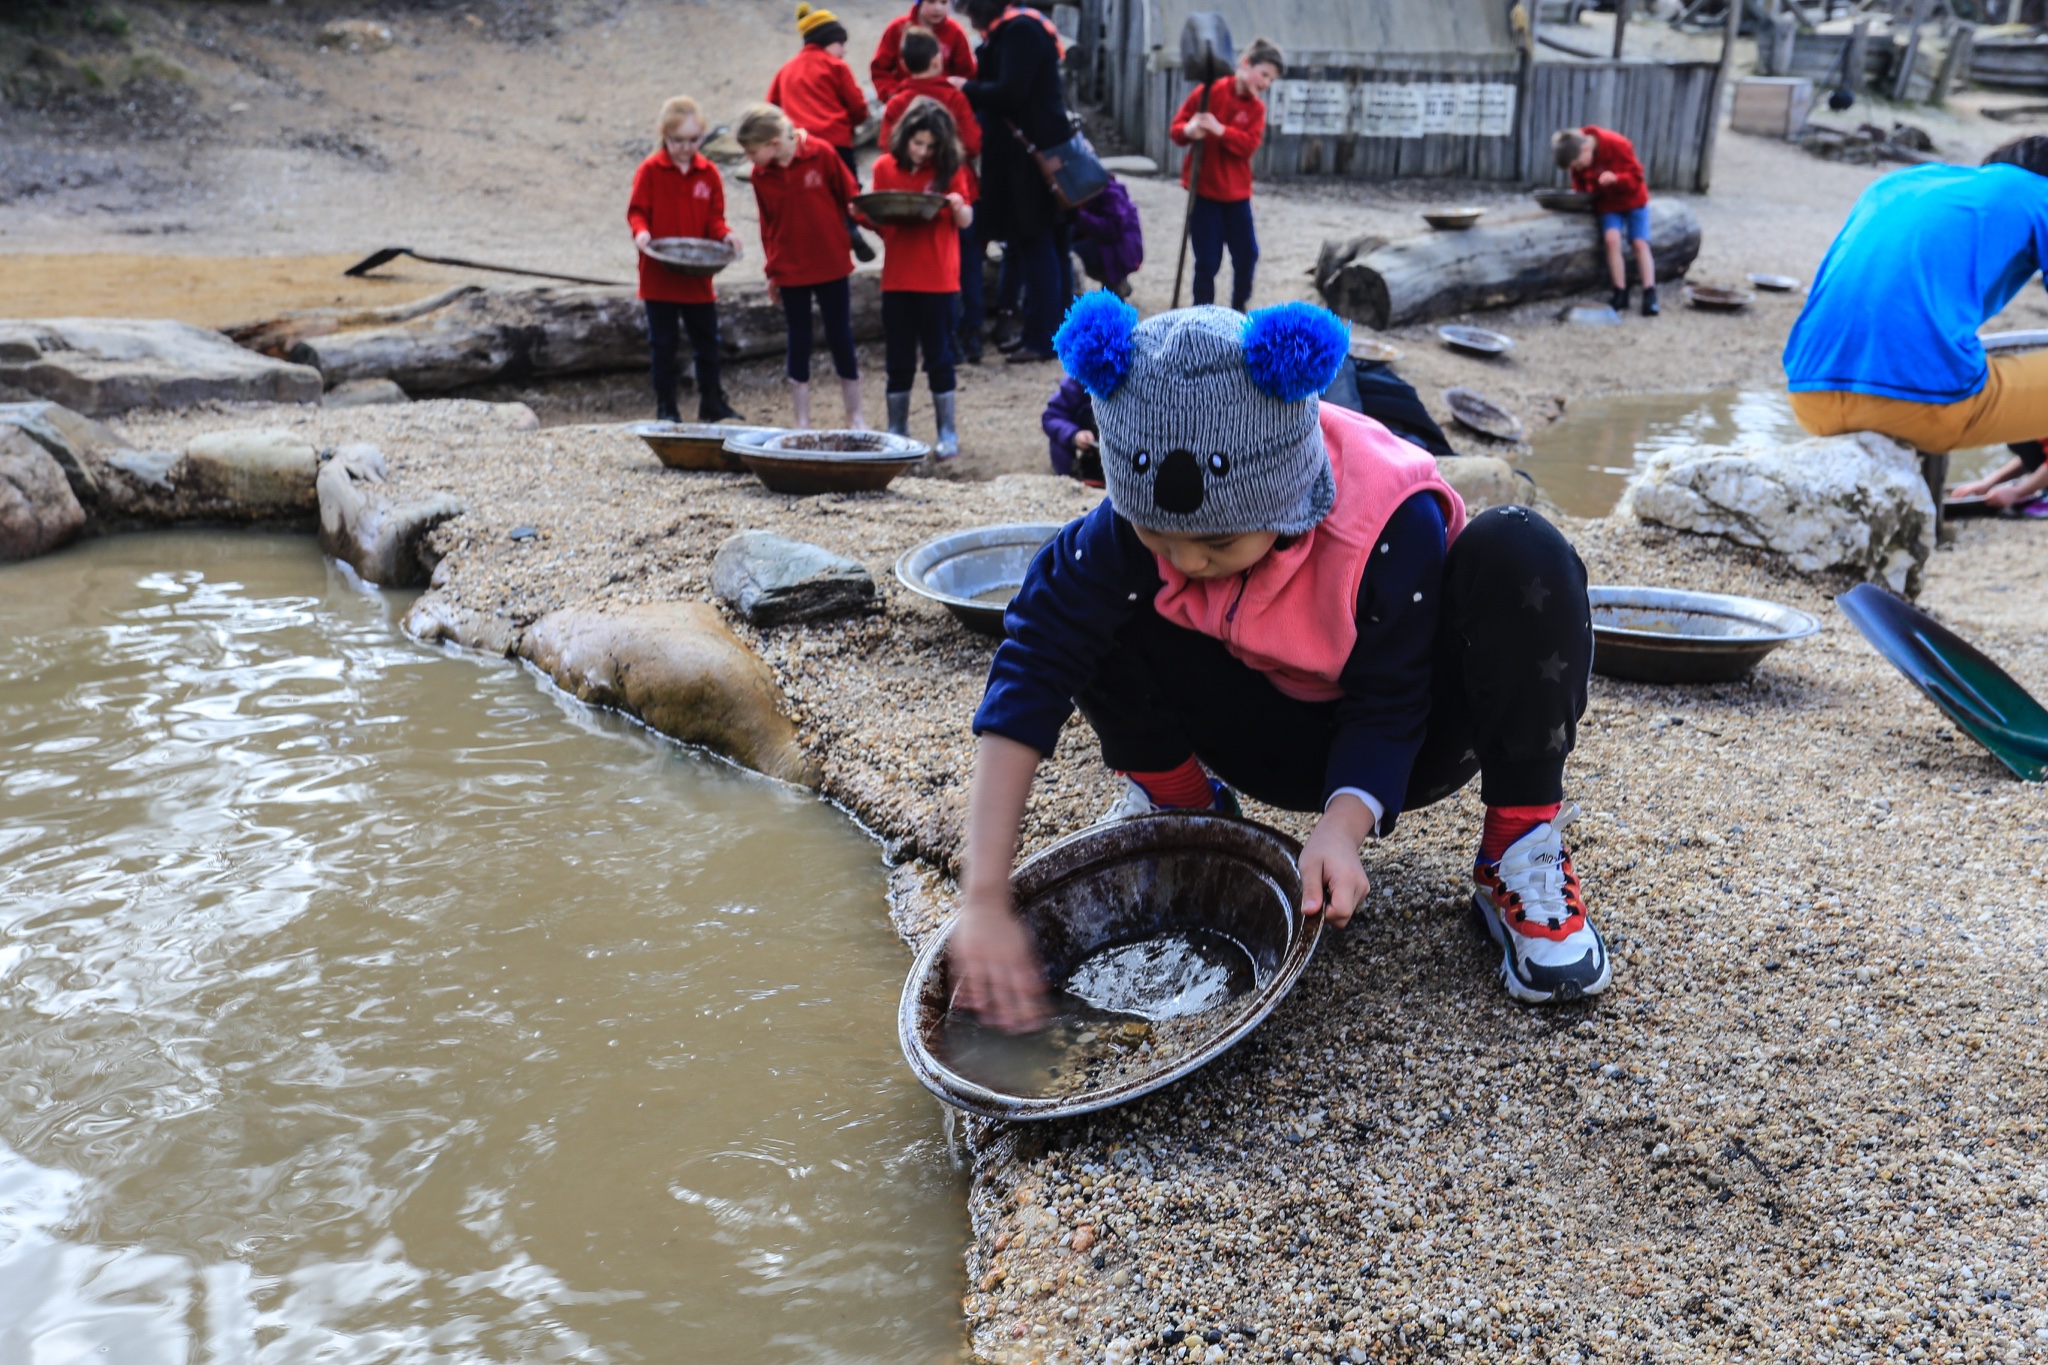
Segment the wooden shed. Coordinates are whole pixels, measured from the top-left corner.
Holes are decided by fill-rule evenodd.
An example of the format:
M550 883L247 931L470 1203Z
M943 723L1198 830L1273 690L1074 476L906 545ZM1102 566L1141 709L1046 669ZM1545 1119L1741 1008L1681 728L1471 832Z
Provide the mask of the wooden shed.
M1548 136L1556 128L1594 123L1618 129L1635 143L1653 189L1705 190L1723 68L1716 62L1540 61L1521 43L1507 0L1081 0L1076 64L1081 99L1102 108L1131 146L1176 171L1182 154L1167 138L1167 125L1190 88L1179 67L1179 35L1190 12L1220 12L1240 46L1259 34L1274 39L1287 54L1288 68L1269 95L1268 138L1254 165L1260 176L1339 176L1363 179L1438 177L1525 183L1562 183L1549 157Z

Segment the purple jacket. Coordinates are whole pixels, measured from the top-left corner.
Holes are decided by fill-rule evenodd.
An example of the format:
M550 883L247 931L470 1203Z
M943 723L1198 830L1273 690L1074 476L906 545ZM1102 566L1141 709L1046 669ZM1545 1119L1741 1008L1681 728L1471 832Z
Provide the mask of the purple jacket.
M1056 474L1074 475L1075 437L1083 431L1094 433L1097 429L1091 398L1078 380L1066 376L1042 413L1041 426L1048 438L1050 462Z
M1113 176L1104 190L1078 209L1078 233L1081 238L1093 242L1100 252L1104 284L1112 288L1142 267L1144 254L1141 222L1137 211L1123 186Z

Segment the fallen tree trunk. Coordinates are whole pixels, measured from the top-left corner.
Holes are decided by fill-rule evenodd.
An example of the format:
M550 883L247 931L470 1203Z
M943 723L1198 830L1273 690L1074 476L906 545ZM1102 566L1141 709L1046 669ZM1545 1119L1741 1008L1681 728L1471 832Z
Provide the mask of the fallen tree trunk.
M1326 243L1317 272L1318 288L1333 311L1377 329L1429 321L1546 298L1568 296L1606 285L1609 276L1596 218L1585 214L1547 212L1527 218L1459 231L1435 231L1392 241L1366 236L1351 244ZM1699 253L1702 229L1686 203L1659 198L1650 205L1651 246L1659 280L1681 277Z
M228 334L245 345L319 370L328 388L360 379L389 378L411 394L444 392L488 381L517 381L585 373L645 369L649 360L643 308L633 290L595 287L463 287L415 304L374 310L318 309L237 327ZM724 291L719 306L722 355L731 360L781 355L786 337L782 307L769 301L765 284L755 283ZM852 280L852 316L856 340L875 340L882 334L879 277L858 273Z

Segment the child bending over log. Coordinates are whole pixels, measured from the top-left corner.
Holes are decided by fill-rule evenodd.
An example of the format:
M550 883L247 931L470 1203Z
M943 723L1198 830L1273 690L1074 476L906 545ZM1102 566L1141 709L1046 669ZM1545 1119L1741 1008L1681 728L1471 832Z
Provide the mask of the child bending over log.
M797 429L811 426L812 309L815 303L841 385L847 426L865 430L858 360L852 336L850 279L853 269L848 240L835 225L846 219L859 185L830 146L792 126L781 110L767 104L749 107L734 135L753 165L752 186L757 203L770 297L782 306L788 331L786 363Z
M720 172L697 151L706 131L697 103L681 95L664 102L658 118L657 149L642 162L635 175L626 216L637 248L645 248L654 238L701 238L728 243L738 258L741 246L725 219L725 194ZM711 278L682 274L643 253L639 255L638 293L646 312L657 420L680 421L677 396L680 331L686 331L690 340L702 423L738 418L722 391L716 297Z
M1190 217L1190 236L1194 254L1193 301L1199 305L1215 302L1215 279L1227 244L1233 268L1231 307L1242 312L1249 302L1259 252L1251 208L1253 185L1251 159L1262 143L1266 118L1263 95L1284 70L1284 56L1278 46L1263 37L1254 39L1239 60L1237 71L1206 86L1199 87L1191 91L1169 127L1175 145L1203 144L1202 165ZM1182 185L1187 188L1194 168L1192 155L1183 165Z
M1584 567L1567 540L1531 510L1499 507L1471 519L1429 455L1369 418L1317 402L1347 356L1348 329L1329 312L1296 302L1241 315L1209 305L1147 318L1106 291L1079 299L1055 340L1061 362L1093 397L1108 498L1040 551L1012 605L973 729L980 739L968 808L963 905L949 951L957 1003L999 1028L1029 1029L1045 1019L1045 984L1030 936L1012 909L1008 880L1034 771L1076 707L1096 731L1105 764L1127 780L1109 819L1173 808L1237 811L1237 793L1320 817L1300 856L1304 912L1346 924L1370 890L1359 849L1367 837L1391 835L1402 810L1438 801L1479 775L1486 810L1474 864L1474 909L1500 949L1499 980L1518 1001L1571 1000L1606 989L1612 969L1560 836L1564 770L1586 699L1593 641Z
M1783 353L1793 411L1803 427L1817 436L1872 429L1938 455L1962 448L2033 441L2048 431L2048 349L1988 356L1977 329L2002 310L2048 260L2048 136L2029 136L1996 148L1979 168L1929 164L1889 173L1862 193L1821 265Z
M1555 132L1552 142L1555 164L1570 172L1574 190L1591 195L1599 219L1613 290L1611 303L1616 312L1626 312L1629 302L1623 247L1624 233L1631 247L1643 289L1641 311L1645 317L1659 314L1644 170L1628 138L1611 130L1590 125Z

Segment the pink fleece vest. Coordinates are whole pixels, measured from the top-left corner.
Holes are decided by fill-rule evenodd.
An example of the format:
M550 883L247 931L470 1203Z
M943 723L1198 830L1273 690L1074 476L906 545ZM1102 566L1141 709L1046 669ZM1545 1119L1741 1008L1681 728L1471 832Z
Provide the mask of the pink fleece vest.
M1342 695L1337 681L1357 641L1357 603L1361 584L1381 534L1399 504L1419 490L1433 491L1443 506L1448 538L1455 539L1467 521L1460 496L1439 476L1434 458L1366 416L1326 404L1320 407L1320 424L1334 475L1335 501L1330 514L1286 548L1273 551L1244 573L1227 579L1190 580L1161 558L1157 564L1164 583L1154 602L1165 620L1220 640L1237 659L1270 676L1278 690L1301 701L1330 701Z

